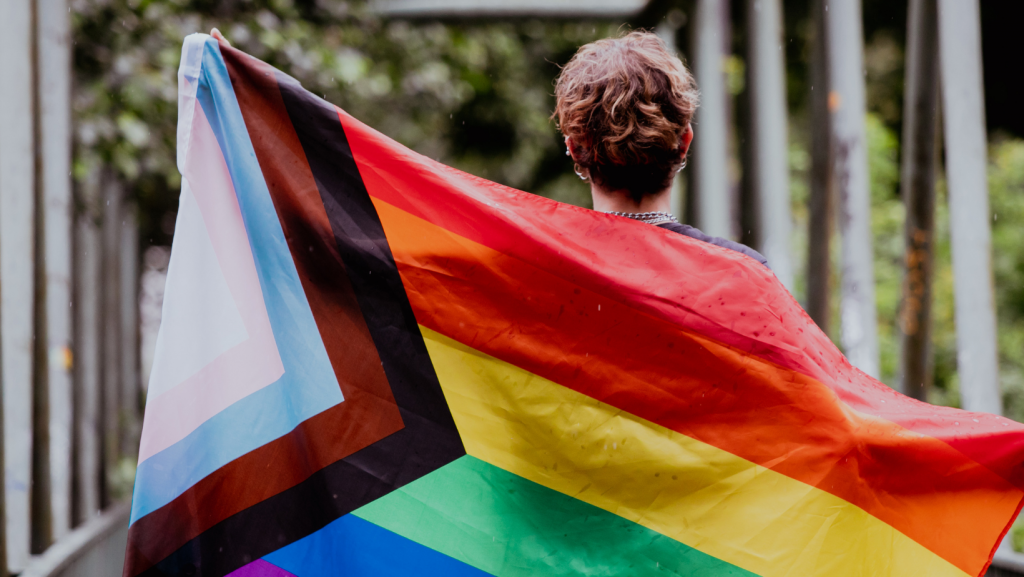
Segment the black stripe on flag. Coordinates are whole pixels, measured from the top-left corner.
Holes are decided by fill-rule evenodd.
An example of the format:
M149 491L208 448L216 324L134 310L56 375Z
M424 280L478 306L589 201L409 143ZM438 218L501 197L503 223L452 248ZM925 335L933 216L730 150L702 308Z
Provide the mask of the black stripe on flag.
M332 521L465 455L465 451L430 359L379 218L363 182L335 107L304 90L294 79L278 71L277 78L283 100L314 177L352 287L369 330L405 426L398 431L321 470L299 484L217 523L141 575L188 575L223 576L256 559L315 532Z

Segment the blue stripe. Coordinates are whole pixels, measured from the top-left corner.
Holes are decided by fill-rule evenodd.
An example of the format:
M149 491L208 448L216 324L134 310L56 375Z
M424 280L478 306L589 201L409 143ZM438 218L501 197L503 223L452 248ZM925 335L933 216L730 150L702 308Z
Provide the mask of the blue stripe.
M379 577L406 577L412 575L423 577L478 577L490 574L352 515L345 515L317 532L268 555L263 559L299 577L353 576L364 575Z
M225 464L291 431L301 422L343 401L343 396L314 319L240 111L218 44L208 37L205 44L197 96L218 140L232 178L251 247L269 318L285 372L278 381L237 402L204 423L184 439L140 464L137 472L131 522L167 504L197 482Z

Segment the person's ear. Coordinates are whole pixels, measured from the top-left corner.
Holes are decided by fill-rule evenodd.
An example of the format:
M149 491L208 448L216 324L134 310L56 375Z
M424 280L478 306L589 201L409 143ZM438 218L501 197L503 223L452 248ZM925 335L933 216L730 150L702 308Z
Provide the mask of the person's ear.
M688 123L685 131L681 134L680 139L680 146L681 156L685 157L692 142L694 134L692 127L690 123Z
M574 163L579 161L580 152L579 147L572 139L571 137L565 136L565 142L567 151L567 155L571 157Z

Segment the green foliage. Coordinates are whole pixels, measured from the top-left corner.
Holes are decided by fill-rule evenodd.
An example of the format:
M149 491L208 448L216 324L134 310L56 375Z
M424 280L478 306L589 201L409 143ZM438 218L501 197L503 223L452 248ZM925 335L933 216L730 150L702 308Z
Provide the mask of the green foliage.
M76 0L74 5L76 178L81 181L108 165L126 182L140 207L145 241L168 245L180 180L175 163L176 75L182 41L187 34L220 28L234 45L292 75L305 86L375 128L423 154L492 180L580 204L588 202L587 189L574 178L555 127L548 117L553 108L552 79L580 44L616 33L613 23L532 21L479 23L471 26L382 20L367 12L362 3L327 0L237 0L217 3L206 0Z
M933 386L928 400L932 403L956 407L960 407L959 384L957 369L953 277L951 253L949 219L945 180L940 175L936 184L936 215L934 241L934 265L932 293L932 338Z
M999 139L990 146L989 190L992 216L992 252L998 325L1000 372L1006 415L1018 421L1024 421L1024 229L1019 223L1024 222L1024 141L1013 139ZM894 132L876 115L869 113L866 120L871 183L873 248L875 256L876 299L882 374L884 382L895 385L899 364L899 332L897 324L903 275L905 211L899 195L899 142ZM954 293L948 209L945 182L941 178L937 185L932 347L935 380L930 402L959 407L954 309Z
M807 261L809 237L808 223L809 219L810 174L811 158L806 141L797 136L807 131L793 130L796 123L791 122L790 132L791 136L789 144L788 157L791 212L794 224L790 244L793 256L794 274L794 282L793 293L799 302L805 303L807 299Z
M1013 549L1018 552L1024 552L1024 526L1017 525L1013 527L1011 535Z
M1006 415L1018 421L1024 421L1024 227L1019 223L1024 222L1024 141L1014 139L998 140L990 148L989 186L992 220L992 253L995 282L995 297L999 324L998 339L1000 363L1000 373Z

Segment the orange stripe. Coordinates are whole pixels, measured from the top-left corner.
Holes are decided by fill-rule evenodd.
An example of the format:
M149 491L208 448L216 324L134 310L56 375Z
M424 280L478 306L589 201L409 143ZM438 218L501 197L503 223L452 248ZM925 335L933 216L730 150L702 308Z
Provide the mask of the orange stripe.
M1008 482L934 438L908 431L893 423L853 411L820 382L640 312L562 278L429 223L380 200L374 200L419 323L471 347L638 416L838 496L887 523L971 575L979 573L988 561L988 552L1024 495Z

